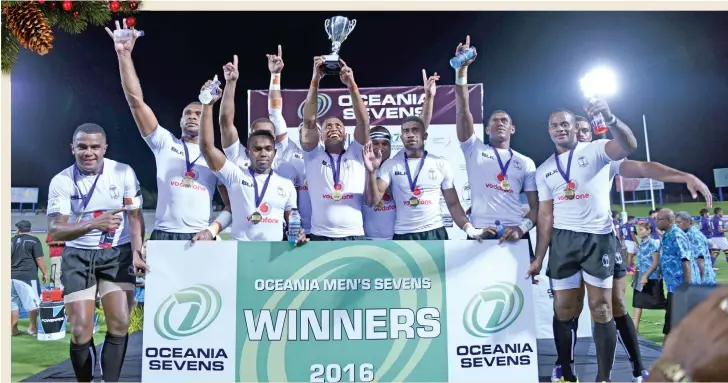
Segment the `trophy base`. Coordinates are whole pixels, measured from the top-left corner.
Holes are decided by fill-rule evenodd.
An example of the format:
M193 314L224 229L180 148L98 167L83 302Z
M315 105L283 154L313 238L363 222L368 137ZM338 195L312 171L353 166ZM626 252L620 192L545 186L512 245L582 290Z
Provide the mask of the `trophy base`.
M323 69L325 75L339 75L341 69L341 65L339 61L339 56L335 54L328 55L323 55L324 60Z

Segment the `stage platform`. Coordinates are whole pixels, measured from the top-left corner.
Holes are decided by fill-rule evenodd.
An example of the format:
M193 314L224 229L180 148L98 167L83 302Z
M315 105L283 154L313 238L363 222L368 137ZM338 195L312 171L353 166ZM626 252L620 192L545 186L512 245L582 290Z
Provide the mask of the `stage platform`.
M597 368L594 344L591 338L578 338L576 348L576 368L581 382L592 382L596 376ZM142 344L142 332L136 332L130 336L127 353L120 380L122 382L141 382ZM28 382L71 382L75 380L70 360L66 360L24 380ZM552 340L538 340L539 380L543 382L550 382L550 376L556 357L555 347ZM619 382L631 382L631 365L622 347L618 344L616 358L612 375L612 381ZM640 338L640 347L644 364L648 367L661 355L661 347L654 343ZM100 381L101 377L99 375L95 381ZM100 370L97 366L97 375Z

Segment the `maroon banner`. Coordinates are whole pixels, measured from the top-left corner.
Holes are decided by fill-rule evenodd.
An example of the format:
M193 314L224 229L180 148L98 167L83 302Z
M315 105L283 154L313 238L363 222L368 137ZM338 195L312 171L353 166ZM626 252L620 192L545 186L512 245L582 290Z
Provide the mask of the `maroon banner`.
M399 125L403 119L409 116L420 114L424 100L424 86L404 86L402 87L384 87L358 88L369 112L371 125ZM347 89L319 89L318 96L318 118L330 116L342 118L346 125L352 125L355 119L351 98ZM455 124L455 85L449 86L438 86L434 102L433 115L431 124ZM283 106L283 115L289 127L295 127L301 123L304 104L308 90L282 90ZM268 90L248 90L249 109L248 124L255 119L268 116ZM468 85L470 109L475 124L483 124L482 84Z

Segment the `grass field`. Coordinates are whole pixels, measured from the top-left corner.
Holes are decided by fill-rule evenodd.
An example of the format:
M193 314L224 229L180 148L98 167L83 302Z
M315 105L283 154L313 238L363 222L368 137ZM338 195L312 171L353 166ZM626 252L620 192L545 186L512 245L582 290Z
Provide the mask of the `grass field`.
M11 381L15 382L24 379L68 358L69 337L59 341L47 342L39 342L26 334L21 336L11 337ZM657 343L662 343L662 325L664 321L664 311L656 311L644 310L640 326L640 335L645 338ZM687 211L695 216L704 205L700 203L684 203L682 204L668 204L661 206L676 211ZM717 262L719 283L728 283L728 264L722 255ZM646 216L651 207L647 205L627 205L628 214L640 217ZM105 327L103 324L95 336L95 343L100 345L105 335ZM626 294L626 302L631 316L632 291L629 287ZM21 319L19 326L22 332L26 330L28 323L27 319ZM713 204L728 210L728 202ZM46 235L37 234L44 244ZM621 206L614 205L613 210L621 211ZM50 260L46 259L49 273L50 271ZM228 234L222 234L223 239L228 239ZM49 253L47 247L44 245L45 254Z

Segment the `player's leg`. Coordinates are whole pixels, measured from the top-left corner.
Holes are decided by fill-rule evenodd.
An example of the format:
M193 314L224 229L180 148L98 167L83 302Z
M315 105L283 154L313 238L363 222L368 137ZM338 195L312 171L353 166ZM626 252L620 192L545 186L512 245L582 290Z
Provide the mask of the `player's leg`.
M37 319L40 306L40 285L38 280L29 280L19 281L17 279L15 287L22 306L28 314L29 324L28 333L32 335L37 335Z
M20 330L18 330L17 326L19 319L19 310L22 303L18 294L15 288L15 280L11 279L10 283L11 305L11 335L13 336L21 334Z
M569 356L568 360L562 365L562 354L558 353L558 349L560 342L560 336L565 331L559 331L559 326L561 326L561 322L556 314L556 294L554 294L554 314L552 322L552 328L554 335L554 341L557 348L557 355L551 378L553 382L557 382L564 378L564 369L563 365L569 365L571 370L573 371L575 350L578 328L579 318L583 308L583 303L585 295L585 288L582 280L578 291L577 298L578 302L572 313L561 311L566 317L573 315L571 322L571 328L572 340L565 343L571 343L571 351L563 356ZM554 291L552 283L551 285L552 292Z
M638 341L637 332L633 322L628 313L624 299L625 291L627 283L626 272L625 275L614 275L612 294L612 307L614 319L618 334L618 340L622 345L627 353L633 368L633 381L642 381L644 368L641 357Z

